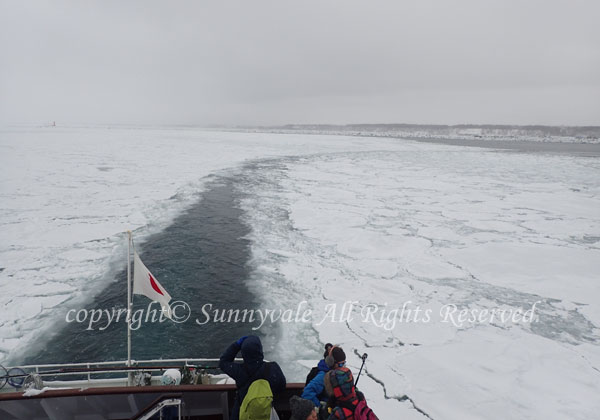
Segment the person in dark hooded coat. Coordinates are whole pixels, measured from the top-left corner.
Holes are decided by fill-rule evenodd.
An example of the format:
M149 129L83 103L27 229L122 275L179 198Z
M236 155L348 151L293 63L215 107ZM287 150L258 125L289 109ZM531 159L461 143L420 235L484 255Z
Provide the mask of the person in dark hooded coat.
M285 390L286 383L286 379L278 364L274 362L265 363L264 360L262 344L259 337L251 335L243 337L233 343L228 347L220 358L219 367L222 371L235 380L237 388L237 396L230 417L231 420L238 420L240 406L252 382L258 379L266 379L269 383L273 394L275 395ZM233 361L240 350L243 359L243 363L237 363Z

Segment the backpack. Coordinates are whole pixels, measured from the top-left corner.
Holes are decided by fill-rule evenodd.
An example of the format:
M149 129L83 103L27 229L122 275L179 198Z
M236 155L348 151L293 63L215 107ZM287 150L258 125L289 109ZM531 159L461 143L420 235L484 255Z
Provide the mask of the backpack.
M252 381L244 398L240 406L239 419L242 420L269 420L271 417L273 409L273 394L269 382L263 378ZM266 362L264 376L269 377L269 364Z
M316 377L319 372L318 366L317 368L316 366L312 368L311 369L306 378L305 386L307 385Z
M354 420L378 420L378 418L372 410L372 409L367 406L366 400L362 399L357 405L354 411Z
M354 420L379 420L373 411L367 404L363 394L359 391L357 391L358 404L355 406L349 402L339 402L338 405L349 410L353 411Z

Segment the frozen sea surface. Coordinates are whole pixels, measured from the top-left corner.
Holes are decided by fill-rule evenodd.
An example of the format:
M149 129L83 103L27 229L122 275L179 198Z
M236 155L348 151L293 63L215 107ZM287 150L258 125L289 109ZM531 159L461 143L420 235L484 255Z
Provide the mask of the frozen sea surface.
M257 171L257 181L245 204L254 230L252 240L255 263L255 285L283 284L284 290L267 295L268 306L283 302L291 308L303 298L318 315L314 323L285 328L280 344L280 358L292 360L306 357L305 348L293 345L299 341L312 342L315 331L321 342L343 342L355 371L360 365L358 355L368 351L367 380L360 384L384 411L389 406L389 418L416 418L425 414L435 419L478 418L593 418L599 408L600 372L600 286L600 160L560 155L517 154L419 143L396 150L323 154L269 162ZM502 322L497 319L462 323L443 318L444 308L451 304L470 311L531 309L535 303L535 322ZM353 320L341 315L345 302L354 301ZM335 305L337 318L328 317L327 305ZM399 413L389 401L396 401L406 412ZM416 310L430 311L429 323ZM377 307L374 318L368 315L371 307Z
M6 364L22 355L29 345L37 342L41 331L54 328L55 322L64 321L67 310L84 306L113 280L125 261L127 229L133 230L138 244L143 242L147 236L161 231L193 203L197 201L213 173L257 158L348 150L369 150L381 146L364 139L325 136L313 137L234 133L219 133L180 129L49 128L6 128L0 131L0 166L2 173L0 181L0 305L3 309L0 319L0 358Z
M17 359L24 348L35 342L41 330L56 328L67 309L85 305L122 270L126 229L134 229L139 242L163 229L195 201L214 173L228 168L238 174L252 251L248 287L260 297L263 308L296 308L303 300L314 315L306 322L281 322L266 331L271 357L281 362L290 380L302 380L306 372L296 360L315 359L326 341L343 344L354 372L360 367L358 355L367 352L369 357L359 385L380 417L413 419L499 418L590 419L600 410L600 286L600 159L567 155L515 154L482 149L379 138L204 132L193 129L73 129L15 129L0 131L1 202L0 209L0 301L4 309L0 319L0 350L4 363ZM444 322L440 312L449 305L474 312L529 309L536 303L535 322ZM429 309L429 321L422 316Z

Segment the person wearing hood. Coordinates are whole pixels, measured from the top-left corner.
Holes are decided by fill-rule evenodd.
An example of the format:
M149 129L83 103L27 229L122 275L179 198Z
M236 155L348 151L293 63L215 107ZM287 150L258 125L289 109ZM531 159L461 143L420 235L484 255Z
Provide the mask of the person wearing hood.
M319 407L321 401L327 401L328 397L324 390L324 375L332 368L326 363L326 359L330 351L333 346L329 343L327 343L323 357L318 363L317 367L318 371L317 375L306 385L301 396L303 398L311 401L317 407Z
M284 391L286 386L286 379L278 364L274 362L268 363L264 362L263 348L259 337L251 335L242 337L228 347L220 358L219 364L219 368L225 373L235 380L237 389L237 394L230 417L231 420L239 420L239 414L240 406L252 382L258 379L266 379L269 383L273 395ZM243 363L236 363L234 360L240 350L243 359Z

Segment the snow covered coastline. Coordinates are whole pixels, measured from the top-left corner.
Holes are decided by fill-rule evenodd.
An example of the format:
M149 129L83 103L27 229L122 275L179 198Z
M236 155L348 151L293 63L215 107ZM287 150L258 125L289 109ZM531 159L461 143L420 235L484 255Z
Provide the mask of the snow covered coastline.
M397 124L360 124L338 125L322 125L300 124L269 127L241 127L239 131L297 134L323 134L367 137L367 136L387 138L422 139L489 141L584 144L600 144L600 127L521 126L495 125L457 125L453 126L437 125Z

